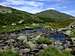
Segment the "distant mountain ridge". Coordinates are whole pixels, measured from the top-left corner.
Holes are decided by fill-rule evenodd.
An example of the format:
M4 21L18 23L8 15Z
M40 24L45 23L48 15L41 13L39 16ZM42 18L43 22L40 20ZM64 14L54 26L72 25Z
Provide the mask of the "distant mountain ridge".
M56 11L57 10L45 10L47 11L43 11L41 12L36 14L39 18L43 20L44 18L46 22L47 21L54 21L58 22L59 20L59 22L69 19L73 19L74 17L70 15Z
M74 21L73 17L74 18L73 16L62 13L55 10L47 10L39 13L33 14L23 11L22 11L8 7L7 7L0 5L0 32L10 31L14 31L18 29L18 30L21 29L25 28L26 26L30 26L34 23L38 24L42 24L45 23L43 24L52 22L56 23L55 22L60 22L60 24L63 23L65 24L65 26ZM65 22L67 23L64 23ZM57 24L58 24L59 23L57 23Z
M10 24L19 22L21 20L25 20L26 21L28 19L29 21L30 19L32 14L22 11L14 9L13 8L0 6L0 12L1 10L0 15L0 23L4 24L5 25L9 25ZM10 13L8 12L11 11ZM26 18L27 18L26 20L25 18ZM7 22L4 22L5 21Z

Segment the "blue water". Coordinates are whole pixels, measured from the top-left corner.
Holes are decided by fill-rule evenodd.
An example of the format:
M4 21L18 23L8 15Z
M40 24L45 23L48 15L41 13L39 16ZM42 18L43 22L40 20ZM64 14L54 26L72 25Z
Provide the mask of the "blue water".
M53 32L52 34L50 30L50 33L49 30L43 29L35 29L33 30L25 30L25 32L31 33L35 31L38 32L40 32L48 34L48 37L54 39L55 40L64 41L65 39L65 35L61 32L55 32L51 31Z
M49 38L51 38L55 40L64 41L65 39L65 35L64 34L59 32L56 32L51 34L50 33Z

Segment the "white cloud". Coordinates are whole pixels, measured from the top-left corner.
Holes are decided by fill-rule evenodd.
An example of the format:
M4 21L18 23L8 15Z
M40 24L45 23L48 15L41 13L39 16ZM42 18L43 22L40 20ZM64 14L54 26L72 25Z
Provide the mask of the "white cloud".
M54 9L55 11L55 9L65 13L70 14L75 14L75 12L73 11L68 11L67 7L62 4L64 3L60 3L66 0L6 0L5 2L1 2L0 5L2 5L15 8L21 10L26 11L31 13L35 13L39 12L50 9ZM45 4L45 1L49 3L51 4ZM53 2L54 2L54 3L53 4ZM48 6L48 7L47 8L47 6ZM65 10L66 11L64 11L64 10ZM62 11L62 10L63 10L63 11Z
M64 10L66 11L61 11L61 12L71 15L75 16L75 11L73 10Z
M48 8L46 9L51 9L55 10L55 8Z
M21 10L26 11L32 13L34 13L39 12L43 10L42 7L44 4L40 2L33 1L29 1L19 0L20 1L7 0L7 2L0 3L2 5L3 5L15 8ZM14 7L10 5L16 5ZM18 6L17 8L17 5L21 5L23 6Z
M43 9L44 11L44 9L33 7L24 6L23 8L22 5L19 9L19 7L12 7L23 11L25 11L35 14L33 13L41 12Z
M18 5L26 5L35 6L39 6L43 5L43 3L34 1L30 1L18 0L19 1L11 0L7 0L8 4L15 5L15 6Z
M25 2L29 5L36 6L36 7L41 6L44 4L40 2L36 2L32 1L30 2Z
M8 4L16 5L23 4L24 4L25 1L24 0L20 1L22 0L17 1L13 0L7 0Z

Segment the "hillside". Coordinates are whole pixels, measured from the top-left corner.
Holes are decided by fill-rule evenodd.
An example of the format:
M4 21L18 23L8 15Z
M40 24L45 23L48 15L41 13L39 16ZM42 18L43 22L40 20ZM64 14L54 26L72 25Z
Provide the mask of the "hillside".
M0 6L0 32L11 31L12 31L24 28L25 26L23 25L27 25L26 24L28 25L31 24L34 20L32 18L32 14L30 14L30 13L18 10L8 7Z
M68 26L69 24L72 23L73 21L75 21L75 19L74 19L75 17L72 16L67 14L69 14L62 13L55 10L46 10L46 11L42 11L42 12L36 14L37 17L39 17L40 20L42 20L42 22L45 22L48 23L47 25L49 24L49 25L52 25L52 27L57 28L59 27L60 28L60 27L65 27L65 26ZM49 23L50 23L50 24Z
M17 23L20 21L25 21L22 23L32 22L30 21L31 19L31 14L23 11L21 11L14 9L6 7L4 7L0 6L0 24L3 25L1 24L5 25L9 25L13 23L19 24Z
M63 13L59 12L55 10L47 10L36 14L39 18L46 22L52 22L50 21L55 22L59 22L57 21L61 22L65 20L75 18L73 16Z
M49 10L45 11L35 14L36 15L23 11L22 11L8 7L2 6L0 4L0 32L5 32L18 30L23 29L29 27L31 28L32 26L33 28L39 26L39 27L43 27L48 26L52 28L58 28L67 26L72 22L73 22L74 19L71 19L75 17L62 13L61 13L57 11L53 10Z

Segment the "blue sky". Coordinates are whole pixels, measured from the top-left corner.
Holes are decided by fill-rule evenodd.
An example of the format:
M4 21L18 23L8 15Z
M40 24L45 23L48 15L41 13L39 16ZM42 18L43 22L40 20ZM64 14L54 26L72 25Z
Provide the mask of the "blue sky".
M62 12L75 16L75 0L0 0L0 5L2 5L15 8L21 10L26 11L31 13L35 13L39 12L50 9L58 10L58 11Z

